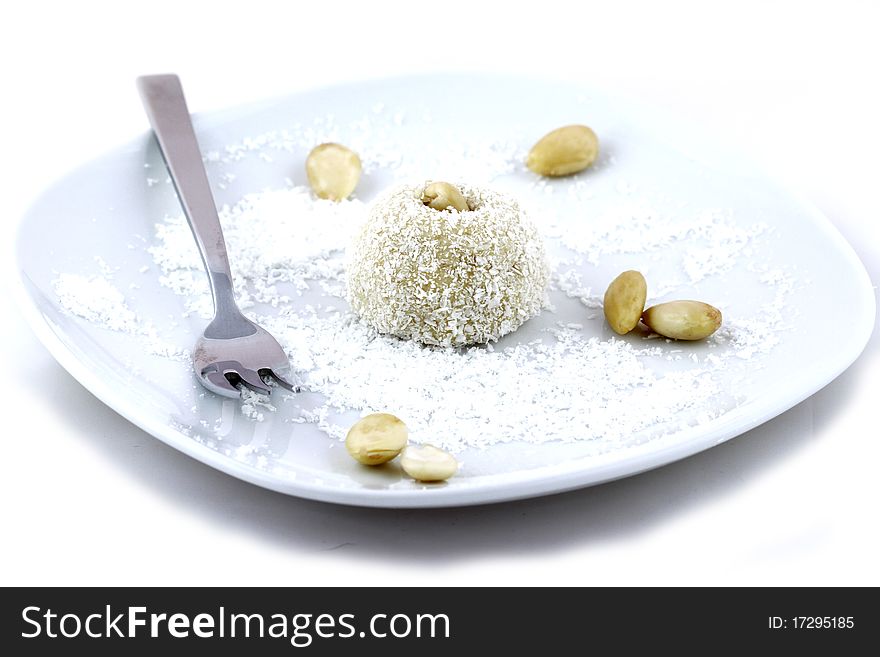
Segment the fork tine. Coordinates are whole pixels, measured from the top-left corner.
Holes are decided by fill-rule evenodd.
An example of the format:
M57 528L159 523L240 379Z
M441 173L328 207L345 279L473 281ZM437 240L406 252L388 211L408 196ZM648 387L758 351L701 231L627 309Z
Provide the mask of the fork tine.
M277 383L277 384L286 389L292 392L297 393L301 392L300 386L292 384L278 374L274 371L270 369L264 371Z
M231 384L222 372L214 371L216 372L206 372L201 377L202 383L211 391L223 396L234 398L240 398L240 390Z
M239 369L236 373L240 379L242 384L254 391L267 395L271 395L271 389L263 381L257 372L244 368Z

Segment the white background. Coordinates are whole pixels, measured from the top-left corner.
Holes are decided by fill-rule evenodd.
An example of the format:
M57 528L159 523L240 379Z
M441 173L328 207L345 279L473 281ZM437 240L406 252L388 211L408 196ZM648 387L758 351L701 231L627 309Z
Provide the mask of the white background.
M718 448L644 475L582 491L505 505L433 511L385 511L338 507L290 498L245 484L189 459L147 435L102 405L56 364L12 309L2 314L3 422L0 479L0 584L264 584L268 585L395 584L426 586L464 584L880 584L880 437L875 420L880 378L880 337L877 333L857 363L827 388L775 420ZM853 244L875 282L880 280L880 105L878 82L880 12L872 2L712 3L436 2L432 3L330 2L191 2L152 0L142 3L18 3L4 10L4 36L0 44L3 90L0 112L4 255L8 261L14 226L32 197L63 172L145 131L147 125L132 81L137 74L176 71L182 76L193 111L215 109L325 84L414 71L457 70L517 71L574 79L632 99L670 109L736 142L818 205Z

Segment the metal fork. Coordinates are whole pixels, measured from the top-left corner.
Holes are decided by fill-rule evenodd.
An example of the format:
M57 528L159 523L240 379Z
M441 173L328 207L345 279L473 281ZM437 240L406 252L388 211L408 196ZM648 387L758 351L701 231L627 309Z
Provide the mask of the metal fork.
M191 228L208 274L215 310L214 316L197 342L193 354L194 370L203 386L215 393L229 397L240 397L239 384L263 394L270 394L269 379L294 392L299 389L286 380L290 370L288 357L273 336L243 315L235 302L232 279L224 237L179 78L175 74L138 77L137 84L141 98L185 215Z

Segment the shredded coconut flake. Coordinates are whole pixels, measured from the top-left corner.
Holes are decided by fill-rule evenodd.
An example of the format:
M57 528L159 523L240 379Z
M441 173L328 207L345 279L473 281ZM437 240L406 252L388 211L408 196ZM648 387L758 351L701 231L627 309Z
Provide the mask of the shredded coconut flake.
M91 322L99 324L111 330L134 334L140 333L142 329L137 316L126 304L124 295L105 278L97 276L92 277L70 274L60 274L54 282L55 292L62 306L70 312Z
M471 209L463 212L434 210L423 203L420 197L427 183L400 185L374 203L364 226L357 234L348 263L349 300L360 318L381 332L433 345L458 346L494 341L513 330L539 311L544 302L547 274L544 245L534 225L515 200L490 189L459 185Z
M141 339L148 353L178 360L188 360L188 351L170 344L159 338L156 328L152 323L141 320L127 305L124 294L120 291L106 278L102 276L88 277L74 274L62 273L54 280L54 289L60 304L70 313L107 329L135 336ZM106 268L105 262L101 261L102 269Z
M457 451L509 442L588 441L621 447L717 417L738 402L718 382L717 374L742 367L774 348L786 324L785 302L798 283L788 272L748 263L757 240L769 230L763 223L745 224L724 210L689 209L683 201L675 212L658 212L638 196L641 187L623 180L612 185L617 202L612 209L573 223L554 218L552 207L562 201L589 209L595 192L585 180L552 181L537 179L522 184L540 211L529 208L547 242L559 248L551 253L550 301L537 338L524 339L517 331L493 345L461 349L426 346L377 333L350 311L347 301L345 248L367 217L368 207L357 199L335 203L315 199L308 189L293 186L249 194L220 210L240 306L281 341L307 393L272 400L297 409L290 422L312 424L332 438L342 439L347 429L337 418L344 413L394 412L408 424L413 439ZM477 183L521 171L526 141L514 135L507 140L454 147L451 137L438 152L412 154L395 134L401 124L431 120L427 113L407 113L377 103L365 117L343 127L331 116L250 138L205 154L210 167L221 167L250 156L270 162L281 152L303 152L323 141L343 140L361 156L365 175L381 170L397 180L447 175ZM741 267L770 290L767 301L749 314L726 313L723 327L706 342L686 348L652 334L595 337L597 322L601 322L603 282L589 275L598 265L634 255L647 262L668 261L674 252L673 275L652 283L651 296L659 298ZM207 319L213 310L205 276L189 228L181 215L158 222L149 251L156 266L141 272L159 272L161 285L186 298L186 311ZM54 285L60 302L68 311L103 327L156 341L156 329L127 306L125 296L111 284L112 269L97 262L101 276L60 275ZM268 399L245 390L240 407L244 416L258 422L278 410ZM557 321L553 308L576 302L586 308L576 321ZM222 447L235 458L256 459L251 448ZM234 182L235 175L215 171L221 187ZM614 167L613 157L606 157L597 166ZM190 432L194 439L216 444Z

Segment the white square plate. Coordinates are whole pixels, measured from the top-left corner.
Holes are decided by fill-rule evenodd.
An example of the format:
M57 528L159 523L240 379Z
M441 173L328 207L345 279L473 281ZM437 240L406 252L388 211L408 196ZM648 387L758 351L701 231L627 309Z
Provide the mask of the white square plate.
M219 203L234 203L246 193L304 183L305 142L330 138L357 146L372 158L357 193L366 202L398 177L467 179L485 174L479 152L497 158L492 185L518 195L533 207L551 207L558 224L543 227L556 257L565 257L564 241L602 213L646 203L660 217L684 216L716 207L724 228L751 234L747 248L739 248L704 276L684 276L701 261L706 234L665 240L646 234L647 252L633 254L623 247L599 248L576 267L598 295L619 271L638 267L652 281L673 282L658 300L697 297L719 305L734 328L753 323L766 332L766 348L737 353L735 343L683 345L654 340L662 353L649 364L658 378L690 366L704 367L713 353L726 363L707 374L718 393L673 426L647 426L628 440L563 440L534 444L513 441L457 454L465 467L445 485L421 485L410 481L395 467L367 469L351 461L341 444L311 424L291 422L298 402L285 403L259 421L242 414L237 402L212 397L196 384L188 362L151 355L137 336L110 331L64 311L52 286L59 273L110 276L132 310L153 323L165 341L189 349L206 322L185 312L186 300L159 284L160 273L145 248L156 241L155 224L180 211L152 138L147 133L125 147L85 165L52 186L35 203L21 224L16 244L18 292L23 310L38 336L59 362L96 396L141 428L185 453L234 476L291 495L354 505L397 507L470 505L553 493L639 473L712 447L781 413L827 384L854 361L871 335L875 310L871 284L855 253L823 215L767 178L744 158L671 119L641 107L625 107L567 83L497 76L437 76L386 80L324 89L194 118L203 151L220 153L206 164ZM534 140L553 127L575 122L590 124L600 136L603 156L592 170L571 178L542 182L516 164ZM554 291L555 312L546 312L501 342L501 347L531 340L559 322L579 324L582 336L613 339L599 312ZM382 156L375 140L396 144L403 160ZM647 344L644 333L623 338L635 346ZM298 135L279 149L278 134ZM357 415L341 413L340 425Z

